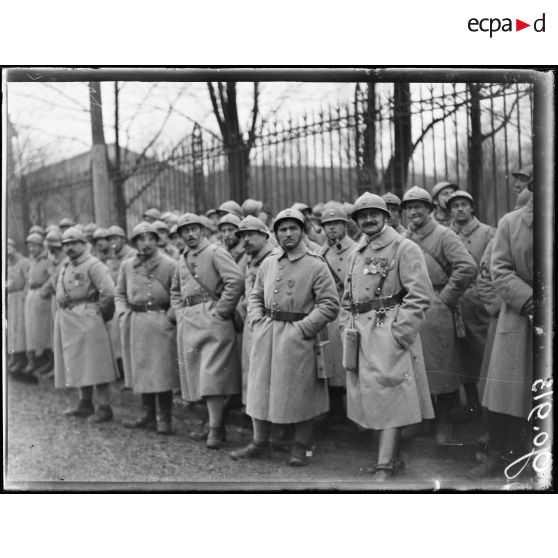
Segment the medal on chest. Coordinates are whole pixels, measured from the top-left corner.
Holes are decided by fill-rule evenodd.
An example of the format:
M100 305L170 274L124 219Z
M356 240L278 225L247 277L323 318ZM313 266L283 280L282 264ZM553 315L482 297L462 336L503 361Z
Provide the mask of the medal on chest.
M84 284L84 274L80 272L74 274L74 286L77 287Z

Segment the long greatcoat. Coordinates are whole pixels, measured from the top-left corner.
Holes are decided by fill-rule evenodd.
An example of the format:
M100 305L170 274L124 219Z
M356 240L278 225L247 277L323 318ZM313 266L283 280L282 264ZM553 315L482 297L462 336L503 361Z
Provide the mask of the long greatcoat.
M54 334L54 320L58 305L56 298L56 288L58 276L62 262L64 258L64 254L60 253L56 259L51 253L48 257L48 267L49 279L41 288L41 296L46 299L50 299L51 331L52 346L54 344L53 338Z
M477 266L474 260L464 247L458 236L450 228L437 224L431 214L422 226L416 230L411 224L404 236L417 243L422 249L428 272L434 291L434 296L430 306L426 313L426 319L421 336L422 345L430 390L433 395L455 392L460 389L462 368L457 350L457 339L454 322L453 311L462 295L476 277Z
M16 252L13 263L7 258L7 283L6 287L7 293L7 348L9 353L25 352L26 347L24 315L25 297L29 267L29 259Z
M302 240L291 252L278 248L262 262L249 298L248 315L253 327L253 337L248 382L246 413L253 418L282 424L303 422L328 411L329 407L327 381L317 377L315 349L319 332L338 315L339 307L338 297L334 281L323 258L309 249ZM307 313L303 320L293 322L273 320L264 313L266 308L278 311Z
M244 326L242 340L242 355L241 359L242 377L242 403L246 405L247 390L250 356L252 345L253 332L251 322L247 318L247 301L254 285L258 269L265 258L270 255L274 247L269 241L263 247L258 254L248 258L246 267L245 278L245 289L244 294L239 303L239 311L244 319Z
M27 351L35 351L37 355L43 354L44 350L52 348L51 325L51 305L50 296L44 299L41 295L41 288L49 279L49 263L46 249L36 257L30 258L28 278L28 288L25 300L25 317L26 347Z
M357 245L347 234L340 242L331 246L327 243L322 246L321 254L335 274L333 277L336 283L337 290L340 302L343 295L345 278L350 254ZM330 366L333 374L327 381L330 386L342 387L346 386L346 371L342 363L343 348L339 326L339 315L335 320L328 322L327 326L330 345L327 352L329 359L325 366Z
M116 315L119 322L125 381L126 385L139 393L155 393L173 390L179 388L176 328L173 310L170 306L170 291L172 280L176 270L176 261L159 249L149 260L143 261L136 256L125 260L120 267L115 296ZM133 311L129 305L151 305L159 309L143 312Z
M360 333L358 373L347 372L347 403L348 417L363 427L374 429L382 429L407 425L434 417L419 334L425 322L425 314L430 304L433 293L423 254L417 245L403 238L391 227L386 226L382 231L370 240L362 241L352 252L349 258L347 277L342 302L342 327L355 327ZM381 296L389 296L404 292L403 302L386 311L382 326L377 324L377 312L373 310L367 313L351 314L351 302L363 302L372 300L380 279L380 274L364 273L374 258L385 258L388 269Z
M114 283L117 283L119 271L121 266L124 261L135 256L137 251L133 248L125 243L120 250L112 255L105 261L110 271ZM120 336L119 321L116 316L108 325L115 358L119 359L122 358L122 352Z
M193 250L186 248L179 260L177 271L173 279L171 290L171 303L175 311L177 322L178 351L180 382L183 399L194 402L204 396L219 395L229 395L239 393L241 389L241 378L239 356L236 344L236 335L231 317L244 288L244 278L240 270L230 255L222 246L210 243L206 238L202 238L197 248ZM186 296L204 295L204 291L189 271L185 258L195 274L206 287L219 296L217 302L208 296L206 301L190 306L185 305Z
M58 277L56 295L59 306L55 318L54 342L55 384L56 388L90 386L115 381L117 377L117 370L109 335L108 327L103 316L107 317L114 312L114 284L107 267L87 252L75 259L64 258ZM88 298L91 302L78 302Z
M466 338L459 340L459 347L461 364L463 368L461 380L465 383L473 383L479 380L490 318L479 296L477 284L480 275L477 275L477 279L473 282L461 297L460 302L461 310L466 332ZM459 236L463 244L479 267L486 247L494 236L496 230L489 225L480 222L474 216L470 222L460 228L454 221L451 225L452 230Z
M532 331L526 316L520 314L522 307L533 295L532 283L533 275L533 203L531 199L526 206L505 215L499 222L493 245L491 268L494 285L502 301L489 368L487 383L483 399L483 405L492 411L518 417L527 418L532 406L531 398L533 377L532 356Z

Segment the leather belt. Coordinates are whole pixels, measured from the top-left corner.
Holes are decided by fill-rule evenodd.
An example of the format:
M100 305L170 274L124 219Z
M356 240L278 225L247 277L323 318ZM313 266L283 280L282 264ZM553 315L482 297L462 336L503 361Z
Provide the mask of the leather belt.
M282 311L265 308L265 314L273 320L290 322L299 321L305 318L309 314L303 313Z
M183 301L183 305L189 307L189 306L193 306L201 303L209 301L210 299L207 295L203 294L197 294L195 295L190 295L185 297Z
M373 300L362 302L357 302L352 304L351 309L353 313L365 313L374 310L378 310L382 308L387 310L395 307L398 303L400 305L406 292L401 292L391 296L377 298Z
M147 302L149 303L137 304L129 304L130 309L134 312L139 312L160 311L167 311L170 306L168 305L158 305L154 304Z
M79 305L89 303L96 303L98 299L94 298L92 298L88 297L90 298L73 299L63 303L58 304L63 308L72 308Z
M443 285L433 285L433 290L438 293L442 291L446 285L445 284Z
M36 290L41 288L42 286L42 284L32 284L34 285L29 284L28 288L30 289L28 290Z

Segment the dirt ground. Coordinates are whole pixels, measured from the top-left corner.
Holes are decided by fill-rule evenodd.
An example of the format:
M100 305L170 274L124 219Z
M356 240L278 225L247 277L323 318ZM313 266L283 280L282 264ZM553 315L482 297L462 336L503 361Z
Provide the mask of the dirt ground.
M376 442L373 432L359 430L350 423L327 429L320 428L315 431L313 455L307 468L293 468L286 464L287 452L274 451L270 460L233 461L227 453L250 441L249 421L238 412L231 414L226 447L218 451L206 449L203 443L189 440L188 433L202 424L204 414L201 406L186 406L176 397L173 415L174 435L167 437L151 432L125 429L122 420L133 418L139 410L139 396L113 388L114 422L95 425L80 419L62 417L62 411L74 404L77 396L75 390L55 390L51 380L42 377L36 386L18 383L9 379L6 383L6 433L5 488L15 490L148 491L270 491L293 490L345 491L394 490L502 489L504 483L498 479L480 482L469 479L466 474L476 464L474 443L481 425L468 425L455 434L461 445L437 448L429 435L421 435L402 447L405 468L394 482L380 485L371 482L371 476L359 470L376 461Z

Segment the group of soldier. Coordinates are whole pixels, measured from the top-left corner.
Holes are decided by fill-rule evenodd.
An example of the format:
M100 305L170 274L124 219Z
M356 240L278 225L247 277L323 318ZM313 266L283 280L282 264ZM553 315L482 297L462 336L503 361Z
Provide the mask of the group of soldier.
M97 422L112 421L111 386L122 374L125 386L141 396L141 413L125 427L155 430L164 436L172 433L173 393L192 403L202 401L208 411L207 427L189 435L214 450L225 444L227 407L239 396L253 426L253 441L229 454L234 460L268 458L286 430L293 436L288 462L292 466L307 465L315 420L338 421L348 418L362 428L379 431L378 459L368 470L378 482L394 479L402 465L399 455L400 439L408 439L430 426L437 445L452 443L454 423L484 416L485 433L479 441L486 451L471 474L474 479L497 474L526 450L532 376L530 329L533 309L532 275L532 166L514 173L519 205L500 220L497 230L477 220L473 196L448 181L436 184L430 191L414 185L402 197L364 193L353 204L331 201L312 208L300 202L274 215L258 200L228 201L202 215L148 209L128 237L119 225L106 229L80 225L67 218L46 228L32 227L26 240L29 259L20 254L9 238L7 295L9 372L13 379L35 384L40 373L53 377L56 388L78 388L78 403L64 414Z

